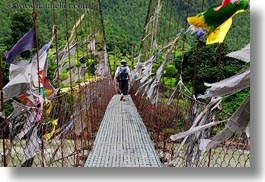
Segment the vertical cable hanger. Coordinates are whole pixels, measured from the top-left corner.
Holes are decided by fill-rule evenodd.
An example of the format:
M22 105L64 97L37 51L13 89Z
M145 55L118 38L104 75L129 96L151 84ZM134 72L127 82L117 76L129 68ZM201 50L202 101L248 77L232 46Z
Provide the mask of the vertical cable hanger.
M79 52L78 49L78 39L77 30L76 21L77 23L76 18L76 7L75 0L73 0L72 3L73 3L74 15L74 26L75 36L75 40L77 44L76 45L76 52L77 60L77 64L79 63L78 52ZM81 81L80 76L80 69L79 65L77 69L78 75L78 83L80 87L80 79ZM82 24L82 20L81 19L80 25Z
M181 10L182 0L179 0L179 5L178 14L177 23L176 27L177 25L176 29L176 33L180 32L179 31L180 23L180 14ZM178 42L179 39L178 38L175 44L174 58L176 58L176 53L177 49L176 51L177 46L176 46Z
M82 56L84 59L85 63L83 63L85 68L83 68L84 74L84 78L85 82L84 87L85 100L86 114L86 120L87 126L85 132L86 132L86 136L85 140L87 141L85 145L85 148L89 148L90 147L89 145L91 137L92 136L88 134L91 134L91 125L88 123L92 120L89 119L89 100L88 102L87 97L89 94L88 87L90 86L86 83L89 81L89 75L86 75L86 70L88 66L87 62L89 57L88 56L87 43L89 38L91 38L87 36L90 35L88 28L89 9L85 9L85 12L88 14L87 19L85 16L84 21L84 27L85 28L81 27L82 33L83 36L84 34L86 44L83 44L82 49ZM79 5L80 4L80 0L78 0Z
M84 102L86 106L85 99L86 92L85 85L83 85L82 88L80 83L81 83L83 79L81 78L80 80L81 72L80 74L80 69L78 66L78 77L79 83L78 81L79 87L79 92L80 100L79 107L82 112L81 115L80 119L81 121L81 126L82 130L81 135L81 146L82 156L84 156L84 137L83 139L84 133L84 124L83 109L83 104ZM80 23L81 39L82 41L83 29L82 31L83 25L82 27L83 19ZM76 40L78 44L78 40L79 40L77 36L78 36L77 30L75 31L76 35ZM82 60L84 55L83 48L83 47L81 47L82 49ZM82 7L80 5L80 0L78 0L78 7ZM77 52L77 59L79 63L79 60L78 51ZM76 12L76 8L74 8L75 14ZM74 7L76 7L74 2L73 0ZM78 160L78 165L80 165ZM80 45L82 45L81 43ZM78 49L78 47L76 48ZM82 64L81 62L80 64ZM86 11L85 12L86 14ZM75 21L76 23L76 20ZM87 110L87 107L86 108Z
M219 55L218 59L217 72L216 78L217 82L219 81L220 77L220 69L222 54L222 49L223 43L220 43L219 46Z
M53 22L55 38L55 47L56 51L55 52L56 60L56 64L57 70L55 74L57 74L57 81L56 79L58 86L59 90L60 88L60 77L59 62L59 58L58 51L59 53L58 38L58 28L56 20L56 15L54 3L54 0L52 0L51 5L52 3L53 18ZM62 160L61 167L64 167L65 161L64 157L63 140L61 136L60 138L61 146L61 150ZM62 106L61 102L60 101L59 104L59 112L61 116ZM60 127L64 126L63 125L63 122L60 122ZM62 118L62 116L59 117Z
M59 62L58 49L59 49L58 46L58 28L56 20L56 15L54 3L54 0L52 0L52 4L53 18L54 31L55 37L55 41L56 45L55 43L56 53L55 51L56 57L57 73L57 78L58 88L60 85L60 79L59 68L58 70L59 66Z
M180 11L181 13L182 0L179 0L179 3L178 14L176 28L176 34L178 34L180 26L180 19L181 18L180 14L181 16ZM173 59L176 60L177 45L179 40L178 38L175 44L174 51ZM176 112L178 113L179 111L180 99L177 99L175 109L176 107ZM175 150L174 142L172 142L171 151L172 151L171 154L171 159L173 159L174 153L173 151ZM177 129L177 122L175 122L174 127L173 125L175 132ZM177 77L176 79L178 79ZM173 7L173 4L172 5ZM177 7L177 4L176 5Z
M77 63L78 65L79 63L77 62L79 62L78 55L78 42L77 29L76 22L77 24L76 17L76 7L75 0L72 0L74 12L74 32L75 36L74 40L76 43L76 54ZM80 85L80 69L79 65L78 66L77 70L78 78L78 89L76 93L79 95L80 101L82 101L82 92L80 95L81 90ZM75 151L79 150L77 148L77 136L75 133L74 138L74 149ZM79 166L79 161L77 155L74 155L74 159L75 161L74 163L76 167ZM76 102L77 105L75 109L76 110L79 104L79 108L77 109L81 110L82 106L81 107L81 103L78 103ZM83 129L83 126L82 113L80 117L81 126ZM75 105L73 101L73 106ZM74 128L76 127L74 124ZM82 22L81 20L80 25ZM70 60L69 61L70 63Z
M70 69L69 68L70 82L70 92L72 104L71 111L72 118L73 122L75 121L74 110L74 102L73 89L72 76L71 63L70 58L71 60L70 50L69 33L68 16L68 12L66 7L65 12L66 28L65 26L66 30L66 34L67 44L68 60L69 67ZM74 152L74 166L76 163L76 152ZM67 4L66 0L64 0L65 5ZM74 126L75 128L75 123Z
M168 27L168 34L167 39L169 43L170 40L171 26L172 22L172 18L173 4L172 0L170 0L170 15ZM170 75L170 79L169 86L170 84L168 91L168 95L172 94L170 92L171 87L173 87L173 76L174 75ZM175 43L174 48L173 47L171 53L175 51L176 51L176 45ZM173 67L175 65L172 65L172 69ZM173 64L173 63L174 62L170 63ZM173 72L171 73L173 74Z
M132 55L131 60L131 69L134 69L134 50L135 46L133 42L131 45L131 52L132 50L131 57Z
M159 32L157 29L157 33L158 31L156 38L157 36L157 42L159 46L161 43L162 48L164 45L165 37L166 27L167 29L166 24L166 18L168 5L168 1L164 1L162 0L162 2L158 4L157 8L161 7L161 10L156 12L159 12L159 15L157 15L158 19L157 18L157 22L160 21L159 25L157 27L159 28Z
M38 37L37 22L37 15L38 15L35 8L35 1L33 0L32 1L33 8L32 15L34 25L35 39L36 52L37 58L37 71L39 75L40 70L39 69L40 62L39 64L39 52L38 41ZM38 76L38 84L39 94L41 94L40 85L40 77Z
M69 32L69 27L68 22L69 24L68 19L68 12L66 7L65 11L66 27L66 34L67 46L68 60L69 68L71 68L71 63L70 59L71 57L70 52L70 48L69 35L70 37ZM73 86L72 83L73 85L72 80L72 71L73 70L69 69L70 83L70 87L71 93L72 95L72 88ZM67 0L64 0L65 5L67 4L66 1Z
M168 31L167 34L168 32L167 41L170 41L171 25L172 23L172 15L173 7L172 0L170 0L170 4L171 2L170 7L170 15L168 27Z
M180 77L182 76L183 68L184 57L185 49L186 35L186 34L185 32L183 36L182 47L182 58L180 70ZM188 4L186 12L186 18L184 19L187 19L189 14L190 0L188 0ZM187 28L188 22L186 21L184 28L185 31Z
M197 40L196 52L196 56L194 66L193 80L192 87L192 95L195 95L196 88L195 87L196 82L197 70L198 58L200 43L200 37L198 37ZM204 0L202 0L202 12L204 8Z
M37 62L37 67L38 83L38 87L39 95L41 95L40 78L38 74L40 73L40 70L39 65L40 67L39 59L39 55L38 38L37 21L37 15L38 15L35 8L35 2L36 1L32 0L32 8L33 6L32 16L34 25L35 39L36 50ZM44 150L45 152L44 144L44 140L42 136L41 141L41 151L42 163L42 167L45 167L46 165L45 161L45 157ZM41 123L41 133L42 135L44 131L43 130L43 126Z
M2 74L3 76L2 67L2 52L0 52L0 87L1 101L0 116L2 128L2 140L3 150L3 154L2 159L4 168L5 167L7 167L7 151L6 144L5 129L7 125L7 122L4 110L4 104L3 87L3 81Z

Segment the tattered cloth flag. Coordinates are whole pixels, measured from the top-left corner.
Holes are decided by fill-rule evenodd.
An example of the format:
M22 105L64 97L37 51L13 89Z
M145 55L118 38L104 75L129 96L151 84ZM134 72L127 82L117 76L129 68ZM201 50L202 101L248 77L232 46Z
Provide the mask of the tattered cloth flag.
M56 127L58 124L58 119L56 119L51 122L53 127L51 131L43 136L46 140L47 141L49 141L54 134L55 132Z
M248 132L245 130L247 130L250 120L250 96L248 96L245 100L240 106L233 114L231 117L227 119L227 122L226 127L217 134L210 139L201 139L199 146L200 150L209 150L210 148L214 148L219 144L227 140L232 137L235 133L242 134L242 132Z
M12 62L15 58L23 52L29 50L31 50L34 46L34 28L31 28L29 32L28 32L12 47L10 51L5 53L6 62L9 64L19 64L19 62Z
M231 57L242 61L246 63L249 63L250 61L250 43L248 44L243 48L237 51L232 52L226 55L227 57Z
M199 95L198 98L202 98L203 99L211 97L225 96L233 94L242 90L246 88L250 87L250 69L248 69L244 71L238 74L237 74L225 79L218 82L209 84L210 83L205 83L205 87L211 87L207 89L204 95Z
M207 10L198 14L198 15L190 17L187 18L187 21L192 25L198 28L201 28L209 32L209 33L206 44L221 43L222 43L224 39L232 24L232 19L236 14L244 12L248 9L249 5L249 1L243 0L240 1L235 3L231 3L227 4L221 8L217 11L213 10L219 5L215 6L217 5L211 7Z
M11 64L9 71L9 77L10 81L5 85L3 89L7 96L11 98L14 97L18 96L21 94L28 94L30 89L34 90L38 89L38 78L40 73L38 73L37 64L37 56L35 56L32 61L27 60L25 61L21 61L19 65L17 65ZM40 66L39 70L45 72L43 73L47 73L48 66L47 63L47 52L51 44L51 42L49 42L49 43L43 46L39 53L39 66ZM41 83L41 87L43 87L43 83Z
M225 6L231 3L234 3L239 0L223 0L221 5L215 8L214 7L214 11L218 11Z
M32 131L32 132L25 148L23 151L23 155L24 153L21 163L21 167L30 167L33 165L26 162L31 159L33 160L34 158L40 150L41 139L38 136L38 134L37 125L35 125L33 130Z

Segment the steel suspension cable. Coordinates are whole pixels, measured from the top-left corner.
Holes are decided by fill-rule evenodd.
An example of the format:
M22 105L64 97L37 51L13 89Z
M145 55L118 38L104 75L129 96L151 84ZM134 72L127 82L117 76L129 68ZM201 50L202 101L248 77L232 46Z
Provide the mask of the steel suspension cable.
M217 73L216 77L217 83L219 81L220 77L220 69L222 54L222 48L223 44L221 44L223 43L219 44L219 55L218 60Z
M76 93L78 96L77 101L81 101L74 104L72 105L78 104L75 109L76 110L79 104L79 115L81 114L80 119L81 124L81 128L83 129L83 125L82 110L82 102L81 104L82 98L82 93L80 94L79 92L81 91L80 82L80 70L78 54L78 42L79 44L78 40L77 31L77 27L76 22L77 24L76 17L76 7L75 0L73 0L72 3L73 3L74 15L74 30L75 38L74 38L76 45L76 57L78 66L77 70L78 74L78 89ZM74 137L74 150L77 151L77 134L75 134ZM76 152L77 155L75 155L75 166L79 166L78 153ZM82 19L80 23L81 25L82 21ZM75 129L75 124L74 126L74 131ZM69 61L70 63L70 60ZM81 113L80 112L81 110Z
M164 32L168 32L166 30L167 27L166 24L166 18L168 5L168 1L166 1L166 2L162 0L161 5L162 7L159 13L161 16L161 20L159 24L159 29L160 29L158 33L157 32L157 36L158 44L161 44L162 48L164 46L165 42L166 33ZM159 15L158 17L160 17Z
M170 17L168 27L168 34L167 41L171 40L170 39L171 28L172 18L173 5L172 0L169 1L171 2L170 9Z
M85 11L87 14L87 18L84 18L84 30L83 29L83 27L81 27L83 31L82 31L82 35L84 35L86 44L85 43L82 47L82 56L85 62L84 65L84 78L85 82L84 89L85 98L86 116L86 120L87 124L85 136L85 138L87 141L84 146L86 150L90 149L90 139L92 138L91 133L92 135L91 128L91 120L89 120L89 110L90 104L87 98L89 94L88 87L89 89L89 85L87 84L89 81L89 76L88 74L86 78L86 70L88 66L88 58L89 52L88 54L87 46L88 38L91 38L87 36L90 35L88 24L89 16L89 9L85 9ZM80 5L80 0L78 0L78 1ZM85 55L86 53L86 57Z
M55 74L57 74L57 81L56 79L58 86L59 90L60 88L60 78L59 61L59 54L58 37L58 30L55 8L54 4L54 0L52 0L52 4L53 18L53 22L55 38L55 50L56 62L57 70ZM63 137L60 137L61 147L60 146L61 150L62 160L61 166L64 167L64 156L63 141ZM63 118L62 113L62 103L60 102L56 104L59 104L59 117L60 119ZM60 127L63 127L63 122L60 122Z
M71 61L70 49L69 34L68 25L69 27L68 22L69 24L68 19L68 12L66 7L65 12L66 28L65 26L66 33L67 45L68 61L69 61L68 63L70 70L69 68L70 82L70 92L72 105L71 109L71 113L73 122L75 121L74 104L74 103L73 88L72 78ZM74 166L76 163L76 152L74 152ZM67 0L64 0L65 5L67 4L66 1ZM75 129L75 123L74 125L74 131Z
M33 8L32 15L34 25L35 39L36 52L37 58L37 68L38 74L40 73L39 64L40 66L39 59L39 49L38 45L39 47L38 43L39 45L38 41L38 37L37 22L37 17L38 15L35 8L35 1L33 0L32 1ZM38 84L39 94L41 94L40 85L40 78L38 75Z
M178 14L177 23L176 27L177 25L176 33L180 32L179 31L180 23L180 15L182 3L182 0L179 0L179 5ZM177 48L176 50L177 46L176 46L178 43L179 39L178 39L175 44L174 58L175 60L176 56Z
M72 3L73 3L74 15L74 28L76 47L77 63L79 64L78 53L78 46L79 48L78 44L78 40L77 29L76 22L77 24L76 17L76 7L75 0L73 0ZM78 83L80 86L80 67L78 64L78 69L77 67L78 73ZM81 27L82 21L81 19L80 25Z
M186 34L185 32L183 36L182 47L182 58L180 70L180 76L182 76L183 68L184 57L185 49L186 35ZM184 19L187 19L189 14L190 0L188 0L188 6L186 12L186 18ZM187 28L188 22L186 21L184 28L185 31Z
M179 0L178 16L177 20L176 29L176 33L180 32L179 31L180 25L180 20L181 16L180 11L181 13L182 0ZM177 39L175 44L174 51L173 60L176 60L177 45L179 41L179 39ZM175 142L172 142L171 151L171 160L173 159L174 155L175 148L174 143ZM179 113L179 104L180 100L178 99L177 98L176 105L176 113ZM174 127L174 131L177 131L177 126L178 122L176 121L175 120L173 127ZM177 77L176 80L178 79Z
M193 80L192 87L192 95L195 95L195 90L196 92L195 88L196 80L197 72L198 56L199 49L200 45L200 37L198 37L197 40L196 52L196 56L194 66ZM202 0L202 12L204 8L204 0Z
M53 19L53 24L55 28L55 33L54 31L55 37L55 43L56 53L55 51L56 57L57 73L57 79L58 87L60 87L60 79L59 68L58 70L59 66L59 58L58 54L59 50L58 43L58 28L56 20L56 15L54 3L54 0L52 0L52 2L50 3L52 3Z
M35 8L35 2L36 1L32 0L32 8L33 6L32 15L34 25L35 39L36 51L37 63L37 67L38 83L38 89L39 93L37 94L41 95L40 77L38 74L40 73L39 52L39 48L38 36L37 21L37 17L38 15ZM45 151L44 143L44 139L45 138L41 137L41 151L42 163L42 167L44 167L46 166L45 157L44 151ZM40 132L42 136L44 133L44 129L42 123L41 122Z
M80 81L80 77L79 79L79 89L81 89L80 92L80 110L82 111L81 114L81 127L83 131L82 130L81 139L81 144L82 156L85 156L85 150L84 150L86 141L85 143L84 141L85 139L85 132L84 127L85 129L84 123L85 122L83 115L83 104L85 104L85 108L87 112L86 94L87 96L86 90L88 90L84 88L86 88L86 84L85 75L84 73L84 84L82 88L81 87L80 83L82 82L82 77ZM83 25L82 27L83 19L80 23L81 39L82 41L83 31ZM82 59L84 59L84 45L80 48L82 48ZM78 0L78 7L82 7L80 5L80 0ZM78 73L80 76L80 70L79 68ZM76 36L78 36L77 30L76 32ZM84 14L86 15L86 8ZM77 59L78 57L78 51L77 53ZM77 41L78 43L78 38ZM83 64L82 62L81 65ZM81 14L82 16L82 13ZM78 60L79 62L79 59ZM87 142L88 143L88 140Z

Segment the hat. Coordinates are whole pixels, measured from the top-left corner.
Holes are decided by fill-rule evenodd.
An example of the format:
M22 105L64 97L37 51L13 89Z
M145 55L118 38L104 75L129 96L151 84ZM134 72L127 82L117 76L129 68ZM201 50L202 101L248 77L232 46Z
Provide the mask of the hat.
M123 60L122 58L121 63L127 63L127 62L124 58Z

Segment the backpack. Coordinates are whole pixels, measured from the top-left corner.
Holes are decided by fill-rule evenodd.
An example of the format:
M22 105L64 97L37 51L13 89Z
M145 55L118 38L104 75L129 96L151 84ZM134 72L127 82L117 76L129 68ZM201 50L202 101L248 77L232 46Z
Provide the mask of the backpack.
M128 80L128 76L127 67L125 66L120 66L118 71L117 80L119 81L124 80Z

